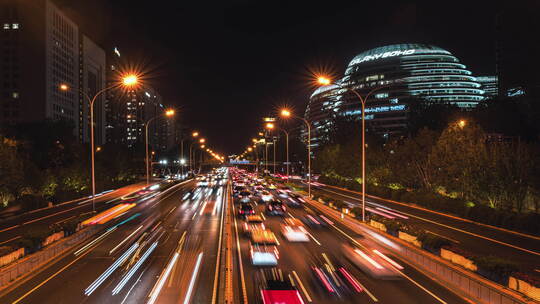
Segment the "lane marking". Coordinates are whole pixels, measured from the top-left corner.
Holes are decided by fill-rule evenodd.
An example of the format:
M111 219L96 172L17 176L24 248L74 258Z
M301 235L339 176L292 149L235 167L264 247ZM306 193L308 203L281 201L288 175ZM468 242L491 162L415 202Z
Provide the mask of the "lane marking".
M444 238L449 240L455 243L460 243L460 241L450 238L444 236L428 230L424 230L428 233Z
M482 223L477 222L448 214L412 205L408 203L400 202L367 194L365 196L373 199L377 199L385 202L400 205L404 207L415 209L423 211L428 212L442 216L469 223L504 232L517 235L528 238L536 240L540 240L539 236L532 235L499 227ZM361 195L361 193L347 189L334 186L330 185L324 185L325 187L329 187L340 190ZM331 190L320 188L321 190L331 192ZM344 195L334 192L332 192L341 195ZM359 197L354 199L359 200Z
M302 282L296 272L296 271L293 270L292 272L295 278L298 282L298 283L306 298L308 302L312 302L312 299L308 293Z
M497 240L484 236L451 226L427 219L414 215L405 212L399 211L408 216L416 218L430 223L444 227L450 229L473 236L483 239L509 247L525 252L535 255L540 256L540 252L537 252L530 250L514 245ZM336 192L329 190L324 190L326 191L334 193L338 195L350 198L355 200L359 199L344 194L340 194ZM448 237L443 236L446 238Z
M403 276L413 283L418 287L430 295L441 303L446 304L448 303L446 302L433 293L411 278L398 269L394 269L398 272Z
M5 241L1 242L0 241L0 245L4 244L17 239L21 238L23 236L18 236L14 237Z
M216 303L217 299L217 293L218 281L220 262L221 256L222 242L222 238L224 226L224 209L226 208L220 208L221 210L221 219L219 236L216 263L215 273L214 278L213 291L211 303L213 304ZM223 196L219 196L221 197L221 203L223 207L224 205L225 199ZM216 200L214 210L216 210L216 206L218 205Z
M236 241L240 270L241 282L243 297L243 303L247 304L248 303L246 286L243 267L242 260L241 250L239 240L239 239L236 216L233 216L234 220L234 224L236 237ZM233 205L233 213L234 215L236 213L234 209L235 209Z

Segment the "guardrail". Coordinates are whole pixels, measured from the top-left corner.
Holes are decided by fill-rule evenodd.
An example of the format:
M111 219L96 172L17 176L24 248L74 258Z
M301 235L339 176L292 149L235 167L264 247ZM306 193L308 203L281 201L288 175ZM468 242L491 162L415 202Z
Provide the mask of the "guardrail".
M452 291L463 297L468 298L476 303L489 304L528 304L537 303L508 288L494 283L475 274L460 268L438 257L413 246L395 237L386 234L384 235L396 243L400 244L401 251L397 252L395 249L385 246L389 250L393 252L418 270L433 278ZM377 233L382 233L369 226L357 221L347 216L342 217L341 213L316 201L306 198L307 202L320 211L333 218L355 232L361 232L359 227L372 230Z

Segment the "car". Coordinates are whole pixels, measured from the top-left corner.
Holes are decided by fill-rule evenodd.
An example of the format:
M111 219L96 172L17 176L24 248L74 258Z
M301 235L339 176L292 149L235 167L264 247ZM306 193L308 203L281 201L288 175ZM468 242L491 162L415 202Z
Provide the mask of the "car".
M251 202L251 200L253 196L251 192L247 190L243 190L236 196L237 200L237 202L243 203L247 203Z
M284 273L282 270L273 268L274 269L262 269L255 274L255 283L260 290L258 297L260 297L257 302L265 304L303 304L305 303L301 296L300 292L296 289L297 283L295 285L290 281L293 275Z
M284 216L286 211L286 208L282 202L278 200L272 200L268 202L267 201L265 210L268 215L273 215Z
M303 223L304 223L311 228L324 228L328 227L328 223L316 214L306 214L302 219Z
M279 252L276 246L274 245L261 244L256 243L250 245L250 254L253 266L277 266L279 257Z
M388 280L395 279L400 279L402 276L400 271L403 267L379 251L375 249L364 248L360 249L353 245L343 244L342 249L343 254L354 264L364 272L369 275L375 278Z
M262 202L267 202L273 199L274 198L272 194L269 192L265 190L264 189L261 193L260 191L260 197Z
M358 281L345 267L332 263L328 257L326 257L325 262L321 264L315 264L311 266L312 273L316 281L321 287L325 291L331 296L341 298L348 296L352 296L363 291L363 289Z
M254 206L248 203L242 203L238 208L238 215L241 216L246 216L255 214Z
M287 218L282 225L281 232L285 239L286 239L290 242L309 242L309 238L308 233L301 221L295 218Z
M277 238L276 237L274 233L268 229L263 229L265 230L253 230L251 233L251 240L252 244L261 244L274 245L278 244Z
M263 219L261 215L250 215L246 217L246 220L243 226L243 230L244 234L248 235L254 230L264 230L265 226L263 222Z

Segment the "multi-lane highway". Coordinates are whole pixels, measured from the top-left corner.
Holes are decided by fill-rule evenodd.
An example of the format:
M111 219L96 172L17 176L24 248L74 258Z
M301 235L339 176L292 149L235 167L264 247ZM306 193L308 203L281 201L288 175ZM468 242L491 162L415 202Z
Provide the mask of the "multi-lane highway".
M476 223L414 206L371 197L366 199L367 207L376 210L382 208L391 212L396 212L401 215L398 220L404 221L431 233L445 237L460 247L479 255L489 255L496 254L502 257L512 257L512 260L519 264L521 269L534 272L540 271L540 237L510 231ZM315 183L313 188L323 192L324 194L357 206L361 206L361 197L359 193L321 184Z
M137 205L127 212L98 227L101 231L56 259L40 270L0 291L0 303L219 303L227 292L231 292L235 303L262 303L261 289L268 288L268 274L276 274L306 303L468 303L464 299L420 272L386 250L371 239L351 230L291 193L280 189L254 176L230 170L222 169L209 177L183 182L170 183L138 196L131 196L125 199ZM260 243L255 246L251 236L245 232L246 218L238 212L242 207L241 197L254 207L253 213L261 216L265 230L273 232L276 238L275 247ZM359 249L375 258L363 258L364 263L370 263L392 272L391 279L383 279L347 254L347 249ZM254 266L252 250L263 248L276 248L271 250L277 257L277 266ZM296 219L305 235L304 242L292 242L283 234L285 222L294 223ZM284 215L269 215L263 196L286 201ZM227 276L222 272L226 267L232 274L232 282L223 283ZM231 257L232 264L223 265L224 255ZM103 205L115 205L123 200L112 202L101 200ZM243 184L240 195L234 184Z
M309 242L288 242L280 232L285 218L305 219L308 215L315 216L320 220L320 212L311 208L307 204L297 208L287 208L286 216L266 216L264 221L266 228L274 232L278 240L279 259L277 268L286 276L290 276L306 303L457 303L467 303L461 298L405 264L395 257L388 256L404 266L403 275L399 279L385 280L375 278L363 272L345 257L342 246L348 246L352 238L360 243L366 243L370 247L375 245L337 223L329 224L319 228L308 228ZM240 285L245 285L249 303L258 303L261 286L253 278L257 277L262 267L253 266L250 253L250 239L242 234L241 226L244 222L241 218L237 218L234 223L238 228L238 234L241 256L241 263L244 270L244 278ZM347 292L339 296L333 295L317 277L312 266L331 264L335 268L344 268L351 277L359 284L361 291L356 291L351 286ZM256 213L264 213L264 204L257 204ZM273 189L272 194L277 195ZM242 280L239 273L238 278Z
M196 189L196 182L190 181L172 187L162 192L144 197L137 202L137 206L107 226L91 240L82 244L45 269L25 281L19 282L2 292L0 303L144 303L151 300L156 303L190 302L197 303L210 303L214 286L213 280L216 269L217 242L221 226L223 207L226 201L226 185Z
M53 224L63 222L74 218L79 215L91 212L93 207L91 198L82 198L55 205L55 206L34 211L0 220L0 245L7 245L18 240L28 230L37 227L46 227ZM101 210L115 203L120 198L135 192L145 187L145 183L130 185L116 190L96 195L95 202L96 210Z

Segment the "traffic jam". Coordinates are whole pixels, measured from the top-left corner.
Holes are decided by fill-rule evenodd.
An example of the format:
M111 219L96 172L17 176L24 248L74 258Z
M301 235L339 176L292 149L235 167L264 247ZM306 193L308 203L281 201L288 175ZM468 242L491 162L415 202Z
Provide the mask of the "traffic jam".
M242 283L245 287L249 296L258 303L322 303L343 302L358 303L358 299L366 298L366 302L377 302L377 296L364 285L365 281L398 280L402 278L402 266L391 258L373 242L365 239L361 234L346 233L330 219L313 208L306 202L306 198L289 187L270 178L265 179L240 169L231 169L231 173L235 220L238 231L244 277Z

